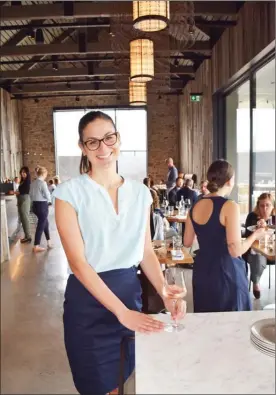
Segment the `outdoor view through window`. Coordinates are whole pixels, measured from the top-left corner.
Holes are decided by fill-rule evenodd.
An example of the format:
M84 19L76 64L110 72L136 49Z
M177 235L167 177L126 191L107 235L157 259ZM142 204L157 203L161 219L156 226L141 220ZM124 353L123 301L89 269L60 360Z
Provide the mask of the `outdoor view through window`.
M109 109L100 109L112 118L121 136L121 153L118 162L118 173L124 177L142 181L147 172L147 114L145 109ZM73 110L67 111L58 110L54 112L54 122L56 146L56 155L57 171L62 181L75 177L79 174L79 166L81 151L78 145L78 124L81 117L86 113L94 109L83 109L81 110Z

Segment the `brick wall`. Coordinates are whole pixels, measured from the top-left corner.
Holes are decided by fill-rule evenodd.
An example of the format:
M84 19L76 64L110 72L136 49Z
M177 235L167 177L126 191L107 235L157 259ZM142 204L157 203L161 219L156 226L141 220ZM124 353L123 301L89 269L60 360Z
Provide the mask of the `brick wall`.
M77 107L100 106L115 106L127 104L127 100L122 97L119 102L117 96L102 96L80 97L80 101L76 102L75 97L48 98L40 99L38 103L31 99L22 101L23 109L23 119L22 123L23 135L23 162L33 171L37 164L47 167L50 176L56 175L54 138L53 109L56 107ZM149 101L147 109L148 119L148 173L153 175L157 181L166 176L167 171L165 160L168 156L174 157L177 167L179 162L179 150L178 103L178 97L173 95L160 97L153 95L148 98Z

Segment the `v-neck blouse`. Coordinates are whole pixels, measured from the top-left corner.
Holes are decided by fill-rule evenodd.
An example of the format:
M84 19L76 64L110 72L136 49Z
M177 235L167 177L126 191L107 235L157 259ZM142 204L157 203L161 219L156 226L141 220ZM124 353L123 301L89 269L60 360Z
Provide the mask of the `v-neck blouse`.
M83 174L58 185L53 193L53 197L70 203L77 213L79 225L84 243L86 260L96 272L103 272L116 269L129 268L135 265L138 266L143 258L146 228L148 217L148 209L152 202L152 198L149 189L143 184L133 180L124 180L124 182L118 189L118 215L116 212L110 196L105 188L98 184L87 175ZM74 243L74 239L70 242Z

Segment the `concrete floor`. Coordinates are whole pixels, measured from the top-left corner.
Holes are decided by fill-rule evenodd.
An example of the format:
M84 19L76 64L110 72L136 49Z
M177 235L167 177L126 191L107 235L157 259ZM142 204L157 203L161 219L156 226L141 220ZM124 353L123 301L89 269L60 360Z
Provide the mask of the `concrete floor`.
M47 252L36 255L32 254L32 245L21 245L18 240L11 248L11 260L3 265L1 276L1 394L76 394L66 356L63 343L62 310L63 296L67 278L67 263L54 223L53 214L51 210L50 219L50 227L52 240L55 248ZM261 309L264 305L275 302L275 274L273 266L271 274L272 288L268 291L268 268L264 274L262 280L262 298L258 301L254 301L254 309ZM192 311L191 270L186 270L186 278L188 293L188 312ZM17 224L16 210L10 205L9 210L9 225L12 229ZM8 234L14 233L11 228Z

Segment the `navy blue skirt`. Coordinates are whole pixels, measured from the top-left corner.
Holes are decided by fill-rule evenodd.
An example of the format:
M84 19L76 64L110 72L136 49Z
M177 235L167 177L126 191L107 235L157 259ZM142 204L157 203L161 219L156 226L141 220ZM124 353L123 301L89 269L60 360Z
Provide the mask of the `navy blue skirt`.
M133 332L121 325L116 316L108 310L91 295L72 273L69 277L65 293L64 312L64 337L66 350L76 389L82 395L100 395L105 394L117 388L119 384L120 346L122 338L126 336L134 336ZM128 269L121 269L98 273L101 278L116 296L131 310L140 311L142 306L140 281L137 276L137 269L133 267ZM135 346L133 341L128 343L125 364L125 381L132 372L135 364Z

